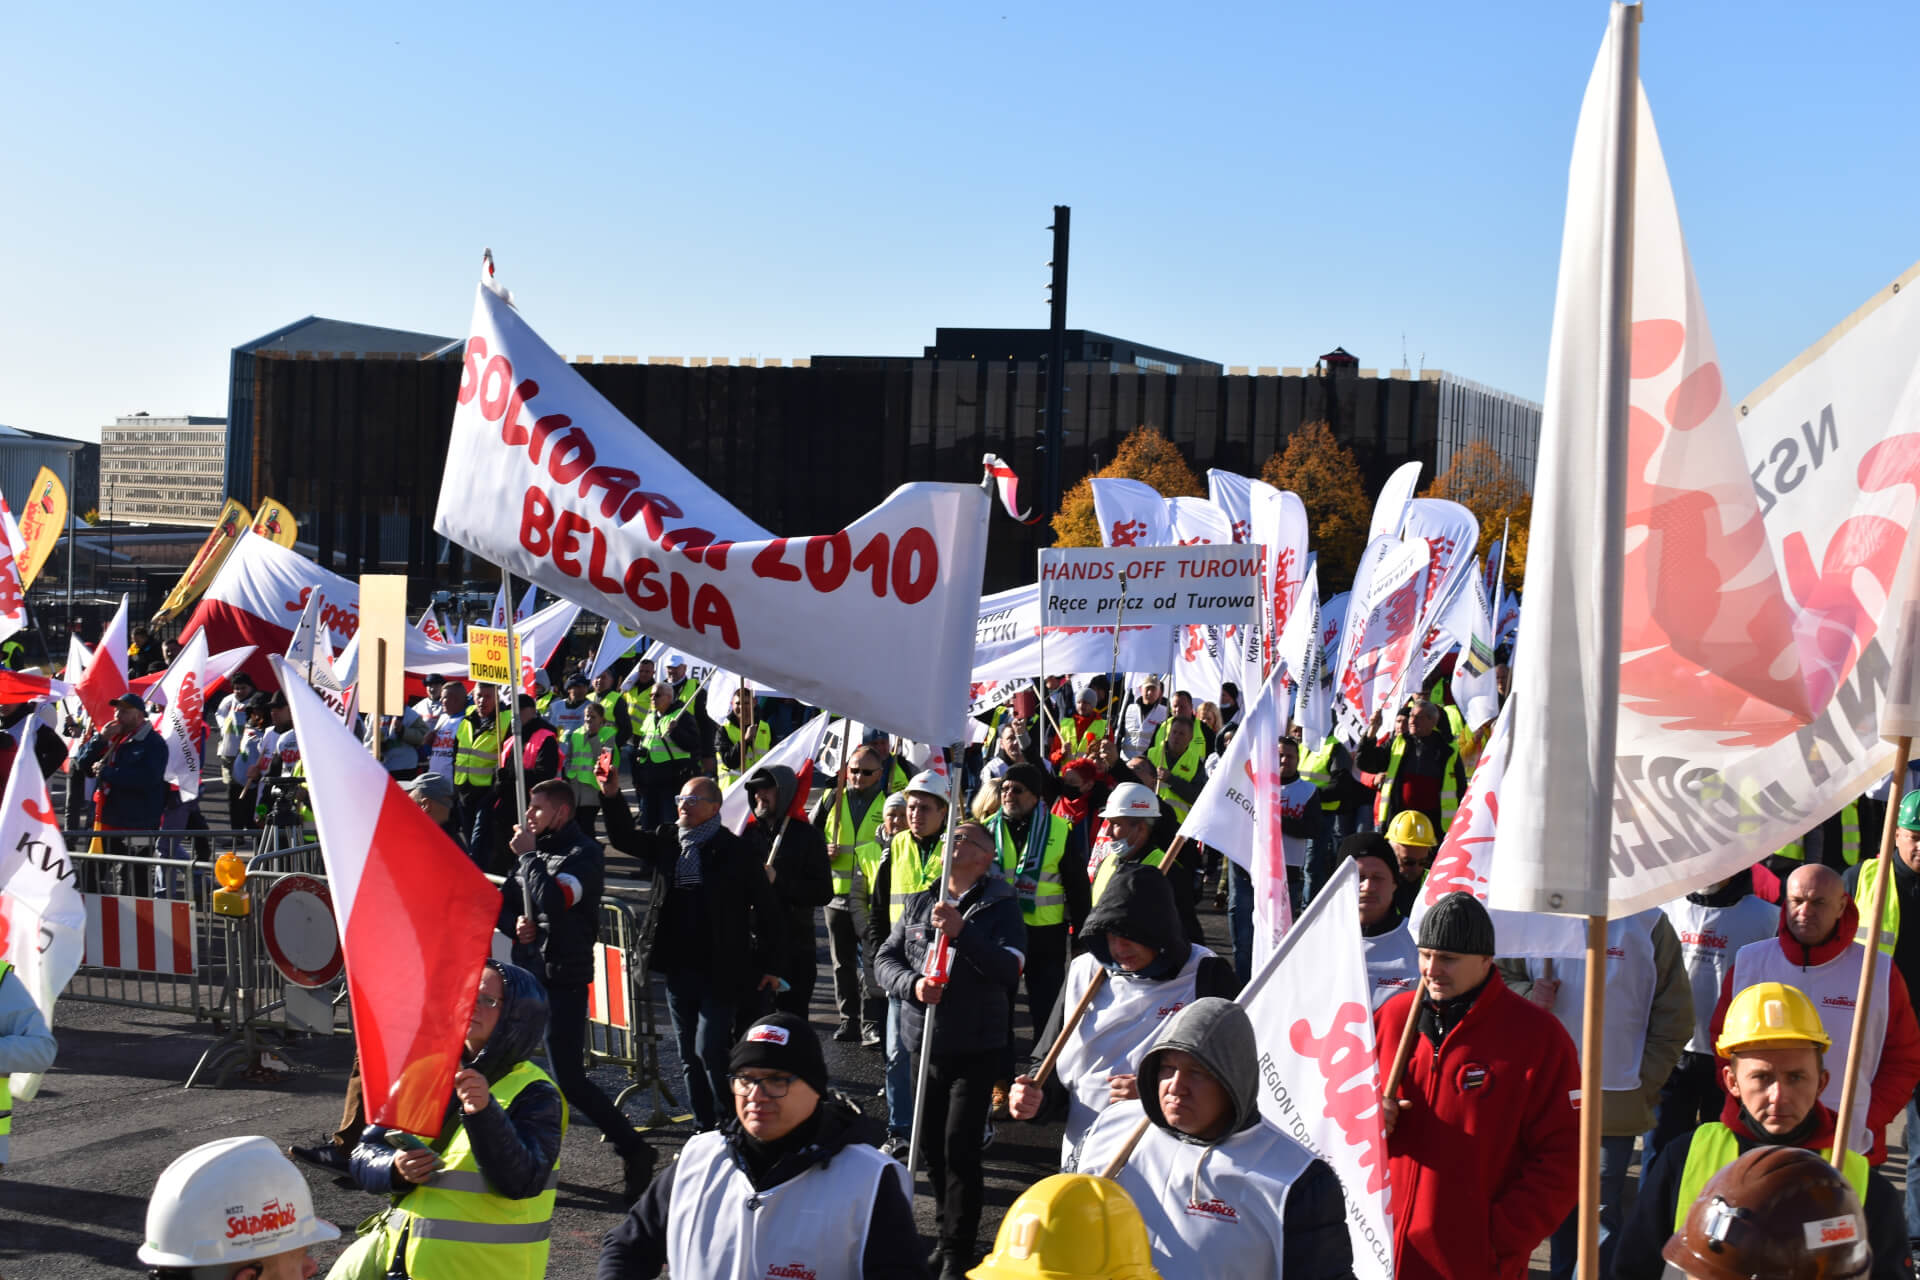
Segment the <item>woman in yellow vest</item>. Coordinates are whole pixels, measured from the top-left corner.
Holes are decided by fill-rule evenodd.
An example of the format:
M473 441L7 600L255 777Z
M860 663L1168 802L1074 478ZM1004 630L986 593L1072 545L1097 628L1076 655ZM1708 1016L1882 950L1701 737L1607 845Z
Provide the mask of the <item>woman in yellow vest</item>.
M368 1126L351 1156L352 1177L363 1189L393 1196L390 1209L363 1226L361 1238L336 1261L328 1280L378 1280L396 1274L423 1280L541 1280L546 1271L559 1156L566 1125L566 1108L552 1078L529 1059L541 1046L548 1019L547 997L532 973L490 960L483 971L469 1023L461 1066L454 1074L440 1134L424 1140L379 1126Z

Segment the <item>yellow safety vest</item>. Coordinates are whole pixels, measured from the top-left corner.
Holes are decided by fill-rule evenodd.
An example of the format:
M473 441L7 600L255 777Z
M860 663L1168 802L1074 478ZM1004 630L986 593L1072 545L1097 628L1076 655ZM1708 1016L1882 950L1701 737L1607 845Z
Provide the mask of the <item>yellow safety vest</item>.
M1856 942L1864 947L1871 942L1871 928L1865 917L1880 870L1880 864L1877 858L1868 862L1860 868L1854 900L1862 920L1856 934ZM1901 910L1896 883L1888 885L1879 946L1883 953L1890 957L1894 954L1901 923Z
M603 725L597 736L584 726L567 732L564 737L562 774L565 779L597 790L599 783L594 771L601 751L612 748L617 734L612 725Z
M1861 837L1858 800L1844 807L1840 812L1842 835L1841 849L1845 865L1850 867L1859 864L1861 853Z
M1675 1207L1675 1232L1684 1231L1688 1213L1712 1177L1739 1158L1740 1152L1736 1136L1730 1128L1718 1122L1711 1122L1698 1127L1692 1136ZM1844 1161L1843 1173L1863 1205L1867 1195L1869 1168L1867 1160L1856 1152L1848 1151ZM1830 1163L1831 1146L1817 1153Z
M884 791L875 795L858 824L852 824L849 804L843 792L838 794L823 823L823 835L829 847L832 891L837 896L847 896L853 893L856 864L870 886L882 854L878 844L878 833L884 818ZM844 834L852 826L852 839L848 840ZM847 846L845 853L835 851L841 846ZM873 845L871 853L865 848Z
M457 1127L442 1154L444 1164L429 1183L417 1185L400 1199L382 1228L388 1241L382 1253L389 1268L402 1230L407 1230L406 1273L417 1277L459 1277L463 1280L541 1280L545 1276L558 1172L550 1175L545 1190L529 1199L510 1199L495 1193L481 1172L463 1124ZM530 1061L522 1061L489 1088L504 1110L526 1086L541 1080L553 1084L547 1073ZM566 1108L562 1106L562 1135L566 1129Z
M1109 856L1100 865L1095 875L1091 890L1091 902L1097 905L1112 877L1114 870L1120 860ZM1138 861L1146 865L1163 871L1169 856L1166 851L1156 850L1150 852Z
M690 758L689 754L671 741L669 734L676 721L687 712L687 706L682 702L663 715L650 709L641 722L637 734L639 749L646 761L652 763L666 763Z
M944 834L938 838L932 848L923 855L918 842L910 831L902 831L893 837L890 847L890 883L889 924L897 923L903 914L908 896L932 888L938 879L944 854Z
M1206 758L1204 741L1197 729L1187 749L1168 771L1175 777L1185 781L1192 781L1198 774ZM1159 789L1158 795L1165 802L1176 819L1184 821L1192 803L1177 795L1172 786ZM1168 769L1164 738L1155 742L1147 754L1148 761L1157 769Z
M735 770L723 760L719 767L719 781L723 791L762 758L770 748L770 727L767 721L761 720L756 724L753 742L746 751L744 767L740 770ZM742 735L736 722L730 719L723 724L730 746L736 746L740 743Z
M0 1139L9 1136L11 1131L12 1102L9 1079L6 1074L0 1072ZM4 983L12 967L9 962L0 961L0 983Z
M461 718L456 731L456 744L453 781L456 786L478 787L491 785L497 767L500 742L498 720L489 720L484 731L475 731L475 712Z
M1076 719L1070 718L1060 726L1062 759L1090 755L1096 743L1108 735L1109 721L1102 716L1090 722L1084 731L1076 729Z
M1030 910L1023 905L1023 921L1030 927L1056 926L1066 922L1066 901L1060 866L1073 825L1066 820L1037 808L1032 821L1049 823L1039 876L1032 892L1032 906ZM1017 873L1025 847L1016 847L1011 831L1004 822L995 821L994 825L998 832L999 862L1005 878L1018 890Z
M1317 788L1323 791L1331 787L1333 782L1332 765L1336 743L1330 738L1319 748L1300 757L1298 772L1300 776L1314 783ZM1339 808L1338 798L1321 801L1321 808L1329 812Z
M1375 801L1375 821L1377 827L1384 829L1389 817L1388 811L1392 792L1404 753L1405 738L1396 733L1391 746L1388 767L1383 775ZM1443 834L1450 825L1459 803L1459 792L1457 776L1458 750L1451 750L1444 765L1441 783L1441 805L1439 831L1435 834Z

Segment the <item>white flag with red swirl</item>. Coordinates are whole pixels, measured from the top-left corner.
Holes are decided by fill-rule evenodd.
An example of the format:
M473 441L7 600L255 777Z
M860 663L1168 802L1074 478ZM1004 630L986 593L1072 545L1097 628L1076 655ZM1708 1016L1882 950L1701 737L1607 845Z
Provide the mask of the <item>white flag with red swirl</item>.
M160 736L167 746L168 758L164 777L178 788L183 802L197 799L200 787L206 729L202 713L207 683L208 642L205 628L195 632L169 667L160 684L166 702L160 716Z
M1393 1274L1392 1235L1387 1216L1387 1155L1379 1103L1380 1089L1364 943L1360 931L1356 865L1348 859L1317 895L1270 960L1238 998L1254 1026L1259 1069L1261 1115L1327 1162L1340 1181L1345 1197L1355 1276L1360 1280L1390 1280Z

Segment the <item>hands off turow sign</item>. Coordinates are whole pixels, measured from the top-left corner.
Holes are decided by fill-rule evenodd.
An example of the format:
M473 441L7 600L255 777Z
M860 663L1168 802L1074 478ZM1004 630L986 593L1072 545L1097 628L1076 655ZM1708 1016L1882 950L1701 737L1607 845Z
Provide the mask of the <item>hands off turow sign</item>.
M1126 624L1244 624L1254 621L1260 609L1262 548L1240 544L1154 547L1048 548L1039 552L1043 625L1114 624L1117 617Z

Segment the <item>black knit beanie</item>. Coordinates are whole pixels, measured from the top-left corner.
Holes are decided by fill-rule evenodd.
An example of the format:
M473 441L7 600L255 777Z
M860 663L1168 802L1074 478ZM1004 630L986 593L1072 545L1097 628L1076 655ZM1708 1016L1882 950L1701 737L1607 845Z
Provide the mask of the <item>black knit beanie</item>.
M1417 943L1420 949L1450 952L1458 954L1491 956L1495 954L1495 933L1493 924L1485 907L1468 892L1457 891L1447 895L1429 909L1421 921Z
M806 1020L791 1014L775 1012L757 1020L731 1050L728 1071L736 1073L746 1068L764 1068L785 1072L796 1077L824 1096L828 1090L828 1073L818 1036Z

